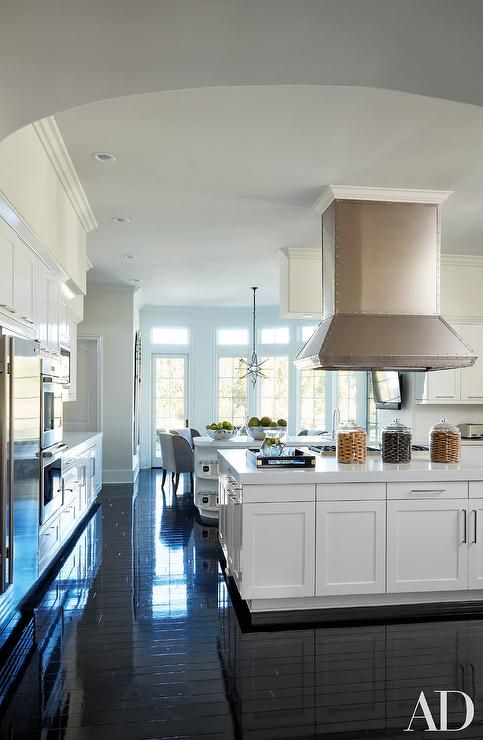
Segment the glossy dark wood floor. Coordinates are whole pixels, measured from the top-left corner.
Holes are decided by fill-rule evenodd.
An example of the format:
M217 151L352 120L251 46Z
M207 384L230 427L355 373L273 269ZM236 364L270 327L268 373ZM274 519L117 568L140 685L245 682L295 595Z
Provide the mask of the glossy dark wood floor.
M252 632L241 629L222 576L215 528L199 523L188 489L174 498L168 484L163 494L159 472L141 473L137 492L126 486L107 486L100 497L101 505L38 604L31 627L26 627L21 647L28 657L7 668L16 677L0 710L1 738L97 739L186 738L325 738L343 740L440 737L483 738L483 620ZM412 734L404 733L420 691L424 689L437 718L435 689L465 690L476 702L475 721L461 733L424 733L425 723L420 721ZM462 724L461 705L456 702L449 721Z

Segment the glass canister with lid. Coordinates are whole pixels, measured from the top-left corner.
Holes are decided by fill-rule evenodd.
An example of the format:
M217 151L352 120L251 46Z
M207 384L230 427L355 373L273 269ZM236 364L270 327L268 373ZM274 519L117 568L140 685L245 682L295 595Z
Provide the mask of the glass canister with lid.
M411 461L412 439L411 429L402 423L397 417L393 422L385 427L382 432L382 443L381 447L382 459L383 463L391 463L395 464L408 463Z
M452 463L459 462L461 450L461 434L459 429L443 418L440 423L434 425L430 431L430 437L429 441L430 447L430 456L431 462L442 463Z
M353 421L350 421L341 425L337 434L337 461L340 463L363 463L366 461L367 449L367 439L366 430Z

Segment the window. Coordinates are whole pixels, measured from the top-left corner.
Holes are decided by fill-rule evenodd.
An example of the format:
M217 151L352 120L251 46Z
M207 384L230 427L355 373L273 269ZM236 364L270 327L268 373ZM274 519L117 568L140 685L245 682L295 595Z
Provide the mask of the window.
M218 420L223 421L228 421L235 425L240 425L246 423L248 414L247 383L247 379L242 377L246 372L246 366L242 363L242 358L236 357L218 357Z
M260 335L260 344L289 344L289 336L290 332L288 327L269 327L261 329Z
M325 371L308 369L300 371L300 424L302 429L325 429L326 425L326 375Z
M260 369L268 378L259 380L260 390L259 416L269 416L272 420L276 421L281 418L288 420L289 370L289 360L288 356L272 356L274 357L260 358L267 360Z
M356 420L358 416L357 401L357 373L352 371L339 371L337 374L337 389L336 406L339 408L341 421Z
M183 327L153 327L151 333L151 340L153 344L185 345L189 343L189 332L187 328Z
M164 355L154 355L153 360L154 430L153 429L155 445L154 458L160 458L159 441L157 435L158 430L164 431L184 427L187 416L187 365L188 361L186 356Z
M248 329L218 329L217 340L218 345L248 345L249 341L249 333Z
M317 327L317 325L305 325L307 326L302 326L300 330L300 334L302 343L305 344L310 338L314 332Z

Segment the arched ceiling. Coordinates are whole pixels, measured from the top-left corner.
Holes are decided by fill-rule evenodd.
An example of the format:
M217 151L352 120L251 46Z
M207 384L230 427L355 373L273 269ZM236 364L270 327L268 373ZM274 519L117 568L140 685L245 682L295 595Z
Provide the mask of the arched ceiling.
M483 2L477 0L139 0L4 0L1 7L0 38L0 139L21 126L51 114L103 99L149 92L216 86L305 84L310 85L355 85L397 90L479 105L483 104L483 43Z
M250 285L260 285L260 303L278 302L276 255L278 248L320 245L320 220L311 207L327 183L455 190L443 208L443 251L483 254L483 108L410 94L358 87L296 85L292 86L224 87L159 93L110 100L82 107L55 116L100 226L89 237L89 253L94 265L89 280L126 283L133 277L142 279L146 302L179 305L247 305ZM118 161L108 166L93 162L91 153L100 150L113 151ZM132 222L123 226L112 224L112 216L128 216ZM124 260L125 253L137 257L135 261Z

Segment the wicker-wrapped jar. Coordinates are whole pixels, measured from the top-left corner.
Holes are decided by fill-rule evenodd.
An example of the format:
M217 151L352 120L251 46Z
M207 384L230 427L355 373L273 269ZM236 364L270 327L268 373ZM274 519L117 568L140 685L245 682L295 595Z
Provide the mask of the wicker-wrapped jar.
M367 437L365 429L351 421L341 426L337 434L337 459L339 463L363 463L366 461L367 449Z
M440 463L454 463L459 462L461 450L461 434L458 427L451 425L446 419L442 419L442 421L434 426L430 431L430 456L431 462Z
M382 432L382 442L381 449L383 462L396 464L409 463L411 459L412 441L412 436L410 428L404 425L397 417L391 424L386 426Z

